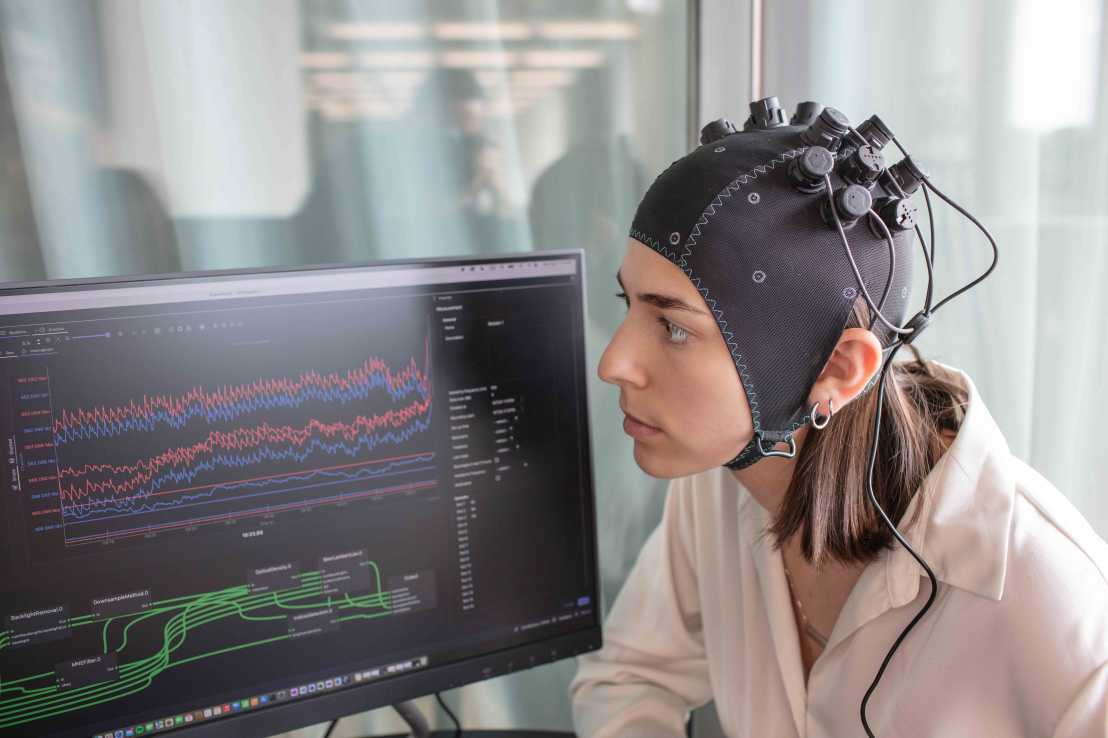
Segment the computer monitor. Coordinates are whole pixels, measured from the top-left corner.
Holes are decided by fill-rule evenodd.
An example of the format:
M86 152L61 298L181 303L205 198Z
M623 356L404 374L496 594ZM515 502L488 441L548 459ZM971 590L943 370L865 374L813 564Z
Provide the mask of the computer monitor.
M0 510L0 735L57 738L148 735L263 736L573 656L601 645L595 525L584 350L583 253L575 250L489 258L415 260L287 269L243 270L15 285L0 290L0 428L4 446Z

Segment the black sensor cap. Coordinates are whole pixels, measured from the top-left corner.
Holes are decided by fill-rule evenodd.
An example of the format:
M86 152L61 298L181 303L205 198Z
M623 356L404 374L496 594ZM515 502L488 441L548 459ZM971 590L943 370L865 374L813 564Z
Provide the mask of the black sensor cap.
M701 146L715 141L737 132L735 126L727 118L720 118L707 124L701 129L700 138Z
M824 177L834 169L835 161L834 155L823 146L809 146L802 155L794 159L790 164L788 171L789 176L799 191L807 193L813 193L821 191L825 185Z
M866 139L875 150L879 151L892 139L893 135L891 131L877 115L873 115L857 127L858 132Z
M841 176L848 182L868 187L874 183L885 167L885 163L882 154L871 146L864 145L857 148L841 166Z
M789 122L790 125L809 125L821 112L824 106L818 102L810 101L805 101L798 104L792 117Z
M785 124L784 114L777 97L771 96L749 103L751 114L744 126L744 130L774 128Z
M906 157L887 169L889 174L906 195L910 195L917 190L927 175L910 157Z
M832 197L835 209L844 228L850 228L864 215L869 211L872 204L872 198L868 189L863 186L855 184L850 184L835 191ZM834 226L835 220L827 200L823 200L821 206L824 220L830 225Z
M917 223L918 208L907 198L897 198L886 198L878 203L876 207L876 212L893 234L914 228ZM883 238L883 234L875 231L876 236Z
M801 135L803 141L810 145L818 145L835 152L839 147L841 139L846 133L850 124L846 116L836 109L831 107L825 107L818 116Z

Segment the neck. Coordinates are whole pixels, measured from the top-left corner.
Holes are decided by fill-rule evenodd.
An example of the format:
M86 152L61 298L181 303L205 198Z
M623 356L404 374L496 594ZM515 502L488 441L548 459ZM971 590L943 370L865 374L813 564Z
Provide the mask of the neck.
M752 498L772 516L776 516L786 496L801 449L809 427L804 425L793 434L797 452L793 458L773 457L766 457L742 470L731 470L732 475L749 491Z
M773 517L777 515L787 495L797 460L809 428L805 426L796 431L794 438L796 443L797 453L793 458L767 457L744 469L731 472L748 491L753 499ZM801 544L801 535L798 531L782 546L782 555L786 564L793 572L798 574L808 597L812 591L820 590L825 595L832 592L837 599L836 613L864 569L866 564L842 564L834 562L825 562L818 570L820 577L818 584L810 580L809 573L817 571L803 556ZM823 632L830 632L829 624L820 619L822 624L829 627Z

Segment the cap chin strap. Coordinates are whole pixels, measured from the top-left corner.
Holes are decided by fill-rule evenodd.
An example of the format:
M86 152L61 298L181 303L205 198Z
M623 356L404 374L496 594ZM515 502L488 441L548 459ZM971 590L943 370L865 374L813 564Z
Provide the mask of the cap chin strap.
M795 439L789 431L758 431L740 453L722 466L732 470L740 470L749 466L763 458L773 456L787 458L793 458L796 454L796 448ZM786 451L774 450L774 445L782 442L787 443L790 448Z

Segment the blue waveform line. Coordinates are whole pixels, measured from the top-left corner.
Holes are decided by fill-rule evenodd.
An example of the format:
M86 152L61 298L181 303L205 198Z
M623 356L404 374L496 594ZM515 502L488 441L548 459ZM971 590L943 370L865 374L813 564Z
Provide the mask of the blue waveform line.
M217 504L227 502L304 490L357 481L364 478L380 479L385 477L424 471L435 471L434 465L366 475L355 473L348 473L349 478L332 480L318 483L239 495L232 498L202 499L206 496L211 497L217 488L228 488L234 486L245 486L251 483L220 485L206 493L188 496L191 501L187 503L166 503L166 507L172 507L177 510L212 504ZM73 525L137 516L159 511L160 505L156 503L151 509L138 510L112 515L106 515L67 523ZM306 479L315 474L328 476L333 473L317 471L303 475L292 475L275 480L267 480L276 483L294 479ZM432 459L434 454L430 453L410 460L413 463L419 461L424 462Z
M122 502L118 507L107 504L108 500L95 500L85 503L73 503L64 509L63 517L83 520L95 518L109 514L133 511L137 506L148 504L142 501L167 484L176 485L191 483L200 473L225 468L242 468L270 461L281 461L291 459L301 464L318 451L333 456L341 453L356 458L362 451L372 451L383 443L390 442L399 445L431 427L430 409L425 419L416 419L411 425L396 432L390 430L386 433L360 437L353 445L344 442L326 443L318 437L314 438L300 450L293 446L278 448L263 447L249 454L218 454L189 468L183 469L170 469L164 474L152 480L146 489L138 490ZM218 485L204 495L210 496L217 489L234 487L227 485ZM154 505L172 505L173 501L159 501Z
M344 404L365 399L374 391L385 386L393 402L406 398L415 390L425 400L427 393L417 376L412 376L403 384L395 388L390 386L381 372L373 372L367 382L356 384L350 389L325 389L309 384L297 393L283 392L271 395L258 394L254 398L208 407L199 399L190 403L182 413L175 415L161 408L147 417L131 417L118 421L103 421L81 424L55 432L55 441L58 446L77 441L109 438L133 431L151 432L161 423L176 429L182 428L193 418L202 415L209 424L230 421L255 412L279 408L295 408L309 401Z

